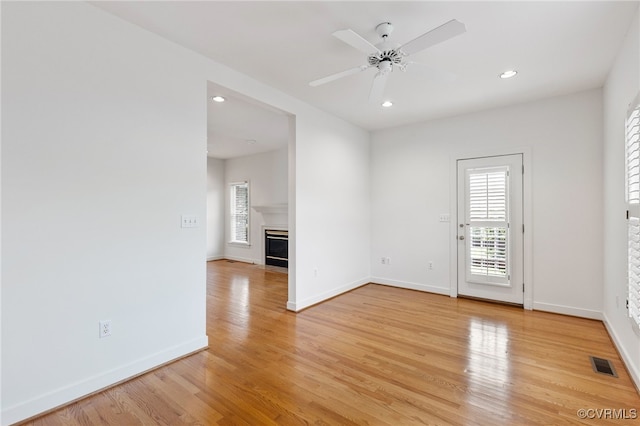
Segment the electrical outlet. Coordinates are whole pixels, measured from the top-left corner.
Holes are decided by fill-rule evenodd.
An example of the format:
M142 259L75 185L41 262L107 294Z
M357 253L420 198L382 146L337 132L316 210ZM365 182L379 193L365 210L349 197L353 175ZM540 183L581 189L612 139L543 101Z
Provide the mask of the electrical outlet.
M381 264L385 264L387 263L386 258L387 257L381 257Z
M318 275L318 269L317 267L313 269L313 273L314 277L317 277Z
M386 264L389 265L391 264L391 260L388 256L386 259Z
M429 261L428 264L428 269L431 270L433 269L433 261Z
M99 337L102 338L106 337L111 336L112 332L112 327L111 320L104 320L99 322Z

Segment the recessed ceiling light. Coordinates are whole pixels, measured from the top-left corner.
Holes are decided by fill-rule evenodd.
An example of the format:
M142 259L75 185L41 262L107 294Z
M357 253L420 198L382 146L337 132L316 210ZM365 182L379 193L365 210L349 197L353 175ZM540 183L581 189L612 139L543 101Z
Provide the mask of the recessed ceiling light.
M515 70L507 70L500 74L499 77L502 79L506 79L514 77L516 74L517 76L517 71Z
M246 143L251 144L255 144L258 142L254 139L248 139L247 138Z
M384 107L390 107L394 104L392 102L387 100L388 101L384 101L381 105Z
M217 95L218 96L214 96L210 97L210 100L220 103L225 101L226 99L224 97Z

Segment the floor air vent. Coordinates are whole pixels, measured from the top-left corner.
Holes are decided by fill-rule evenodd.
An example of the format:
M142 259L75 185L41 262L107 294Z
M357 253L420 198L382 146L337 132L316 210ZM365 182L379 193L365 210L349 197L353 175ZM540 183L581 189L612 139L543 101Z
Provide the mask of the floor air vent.
M589 356L594 371L597 373L603 374L615 377L618 377L612 364L609 360L593 356Z

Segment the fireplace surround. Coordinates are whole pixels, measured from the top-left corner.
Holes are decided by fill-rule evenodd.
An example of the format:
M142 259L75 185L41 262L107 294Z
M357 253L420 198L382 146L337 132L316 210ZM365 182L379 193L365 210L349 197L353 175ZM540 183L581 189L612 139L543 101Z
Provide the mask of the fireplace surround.
M265 265L279 266L282 267L288 267L288 231L279 229L265 229Z

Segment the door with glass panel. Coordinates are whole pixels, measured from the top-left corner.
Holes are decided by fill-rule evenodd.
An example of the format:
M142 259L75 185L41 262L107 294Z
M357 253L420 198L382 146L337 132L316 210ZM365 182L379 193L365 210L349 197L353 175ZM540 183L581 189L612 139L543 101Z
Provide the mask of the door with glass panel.
M458 294L462 295L523 305L523 202L523 163L521 154L512 155L457 160L458 184L457 240L458 250Z

